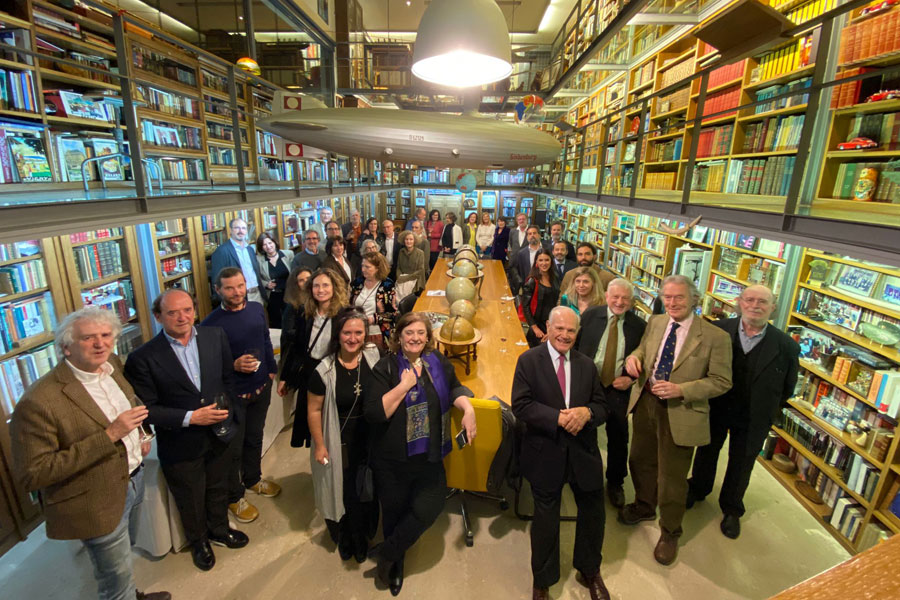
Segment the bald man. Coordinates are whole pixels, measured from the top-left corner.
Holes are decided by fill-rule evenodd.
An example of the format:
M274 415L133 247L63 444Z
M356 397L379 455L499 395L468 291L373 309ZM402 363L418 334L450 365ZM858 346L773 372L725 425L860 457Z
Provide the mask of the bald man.
M724 516L719 528L725 536L734 539L740 535L740 518L744 513L743 496L748 486L753 466L773 422L778 416L787 399L792 396L797 381L799 346L790 336L768 323L776 307L776 298L769 289L759 284L745 288L738 301L741 316L715 322L732 340L732 370L733 386L726 394L710 400L710 443L698 449L693 465L686 505L688 509L709 494L713 489L719 452L730 433L728 464L719 497L719 504Z

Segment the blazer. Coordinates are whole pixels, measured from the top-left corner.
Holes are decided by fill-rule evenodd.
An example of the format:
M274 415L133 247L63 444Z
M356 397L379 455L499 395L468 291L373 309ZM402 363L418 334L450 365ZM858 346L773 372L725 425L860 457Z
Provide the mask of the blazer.
M684 397L666 400L672 438L676 444L682 446L701 446L710 442L709 418L709 399L723 394L732 387L732 341L723 330L695 315L684 343L674 365L669 380L680 385ZM629 355L641 360L642 372L632 390L628 412L633 410L652 372L653 366L668 325L669 316L665 314L651 316L638 348Z
M593 267L602 285L602 288L605 293L609 283L616 278L616 275L604 269L598 264L594 263ZM567 290L574 276L572 272L577 266L566 272L563 278L561 286L561 290ZM601 303L605 304L605 297L601 296Z
M392 253L393 255L390 264L390 272L388 277L396 281L396 275L397 261L401 246L399 242L397 233L395 231ZM379 236L377 241L379 245L381 254L387 257L386 242L385 236L382 232Z
M577 267L577 263L574 261L566 258L563 263L563 277L560 276L558 270L558 265L555 258L551 261L551 267L554 271L557 277L557 281L561 284L564 279L565 274L571 271ZM567 288L559 288L563 290Z
M517 226L510 229L508 251L508 256L511 263L514 260L520 248L527 246L527 236L523 238L523 242L520 246Z
M127 452L123 441L112 443L104 431L111 423L65 361L61 362L30 386L16 406L11 420L12 464L14 474L27 491L39 491L46 523L47 536L52 539L87 539L111 533L121 520L125 505L129 475ZM121 363L116 355L110 355L109 362L114 368L112 376L132 406L138 405L133 388L123 376Z
M320 268L326 257L324 250L320 247L316 255L311 255L303 249L298 250L295 254L291 262L291 267L292 269L299 266L305 266L309 268L314 272Z
M507 252L510 235L510 231L508 227L504 227L503 229L496 228L491 247L491 255L493 259L506 261L507 256Z
M210 281L215 282L217 274L223 269L227 267L241 267L238 257L236 248L229 238L216 249L211 256L211 266L209 274ZM259 264L256 258L257 254L253 245L248 243L244 250L249 254L250 262L254 270L258 283L261 279L259 268ZM213 294L216 286L212 285Z
M350 282L356 278L361 262L361 260L357 254L353 254L348 257L345 257L345 261L350 266L351 274L349 277L344 269L333 256L327 256L321 264L321 268L331 269L343 278L348 287Z
M567 459L569 461L579 486L588 491L602 489L604 468L597 441L597 427L607 420L607 405L597 372L592 360L574 349L570 351L570 408L582 406L588 407L593 415L578 434L573 436L558 425L558 415L566 406L546 342L521 354L516 365L511 396L512 412L525 426L520 452L519 463L522 474L532 483L542 488L557 489L565 483Z
M568 240L562 239L566 246L567 250L566 259L574 262L576 259L576 254L575 247ZM552 255L552 250L554 243L551 239L542 240L542 244Z
M454 224L446 224L442 233L441 244L441 249L448 248L455 253L461 246L463 242L462 237L462 229L458 224L452 223Z
M130 353L125 368L125 375L149 410L148 422L155 426L158 443L157 453L161 462L172 463L203 457L218 439L210 426L192 425L181 427L187 412L200 409L204 398L210 399L219 394L226 394L232 399L232 406L238 406L234 392L234 367L227 337L223 329L217 327L195 326L200 366L202 392L196 388L179 361L163 331L152 339ZM239 420L240 414L233 417Z
M608 309L605 304L587 309L581 316L581 325L575 343L575 349L589 357L592 361L596 355L602 338L607 327L608 319ZM623 330L625 338L624 357L632 353L639 345L646 327L646 323L631 311L626 311L624 315Z
M269 262L266 256L257 253L256 256L258 264L259 282L259 289L264 298L268 298L270 290L266 286L271 280L268 272ZM294 257L294 253L290 250L280 250L282 263L285 265L289 273L292 267Z
M727 412L727 404L748 403L749 422L746 424L752 441L750 447L760 447L772 424L779 418L781 409L793 394L798 376L800 347L787 333L769 324L757 348L758 354L753 370L746 374L747 387L740 390L734 388L710 401L711 413ZM723 330L731 338L734 352L741 351L739 337L739 317L715 321L713 325Z
M363 224L361 221L360 226L361 231L359 238L353 241L347 239L348 236L354 228L352 224L348 222L341 226L342 236L344 238L346 246L345 250L347 254L350 254L350 246L353 245L353 254L358 254L362 236L366 232L362 228Z
M514 281L510 281L510 286L513 293L517 292L528 278L533 265L531 261L531 255L527 245L520 249L521 251L517 253L515 257L510 260L510 274L515 273L513 277Z
M426 224L426 234L430 242L430 251L433 253L441 251L441 241L445 222L441 221L436 222L428 221Z

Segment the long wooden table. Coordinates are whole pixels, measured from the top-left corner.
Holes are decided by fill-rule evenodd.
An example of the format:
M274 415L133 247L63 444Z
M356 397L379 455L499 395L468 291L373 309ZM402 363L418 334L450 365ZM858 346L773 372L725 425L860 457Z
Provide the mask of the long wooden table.
M481 286L481 298L473 325L482 332L483 338L477 347L477 360L472 363L469 376L465 372L465 366L458 360L452 360L459 380L473 391L475 397L484 398L496 396L506 403L510 403L513 377L518 357L528 348L513 299L503 300L512 296L501 261L483 260L484 268L484 279ZM450 266L446 259L438 259L425 288L414 307L415 311L449 314L449 305L445 296L427 296L429 290L445 290L451 278L446 274Z

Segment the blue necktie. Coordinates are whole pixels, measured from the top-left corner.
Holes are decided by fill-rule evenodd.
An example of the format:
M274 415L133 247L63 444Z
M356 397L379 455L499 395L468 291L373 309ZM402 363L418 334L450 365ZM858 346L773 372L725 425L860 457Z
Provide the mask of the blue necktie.
M673 322L668 335L664 343L662 353L654 376L657 381L668 381L670 375L673 368L674 362L676 343L676 332L680 323Z

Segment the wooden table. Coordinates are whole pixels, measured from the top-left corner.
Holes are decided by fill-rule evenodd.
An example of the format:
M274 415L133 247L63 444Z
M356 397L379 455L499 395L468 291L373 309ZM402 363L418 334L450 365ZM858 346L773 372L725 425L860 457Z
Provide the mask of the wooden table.
M484 398L496 396L506 403L510 403L513 378L517 359L528 347L516 310L514 300L500 300L511 295L502 262L493 260L482 260L484 267L484 279L481 289L482 299L478 305L474 325L484 336L478 347L478 359L472 363L469 375L465 374L465 365L453 360L458 379L473 391L475 397ZM424 290L415 305L413 310L449 314L449 306L445 296L427 296L428 290L444 290L451 279L446 273L450 263L445 259L438 259Z

